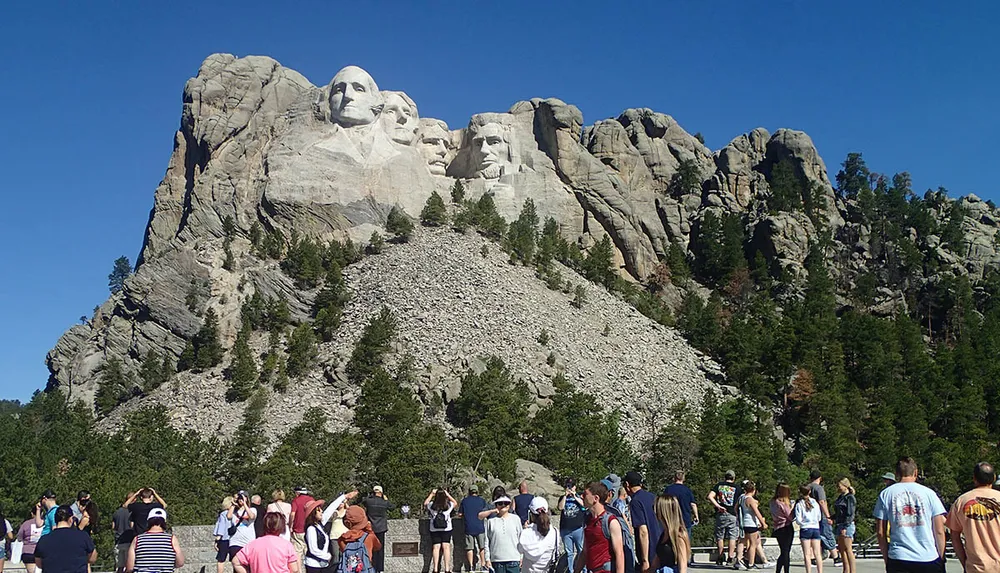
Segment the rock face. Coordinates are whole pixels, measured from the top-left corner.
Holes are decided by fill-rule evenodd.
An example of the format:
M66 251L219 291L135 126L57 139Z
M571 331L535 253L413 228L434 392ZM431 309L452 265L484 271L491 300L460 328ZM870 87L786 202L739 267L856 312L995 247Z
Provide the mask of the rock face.
M761 127L738 137L714 154L668 115L637 108L586 127L580 109L554 98L516 102L507 112L475 114L462 129L450 130L443 121L419 116L418 104L401 91L382 91L367 71L349 65L320 87L268 57L209 56L184 88L182 117L166 173L158 188L136 271L121 291L102 304L88 323L70 328L49 353L50 387L92 403L101 365L115 356L133 373L148 350L177 357L201 325L207 308L217 313L226 346L234 340L242 301L256 292L286 299L295 318L306 319L315 293L301 291L273 262L262 261L250 251L252 232L364 241L382 229L393 206L415 218L432 192L444 194L460 179L472 200L490 192L502 216L512 221L529 198L542 218L553 217L565 238L585 250L609 235L622 273L635 282L647 279L673 242L686 248L706 211L740 214L753 248L797 278L805 276L803 261L820 229L851 240L840 244L855 273L865 263L867 230L849 220L852 207L836 198L823 160L807 134L783 128L771 135ZM510 324L473 318L456 331L445 328L448 313L473 299L480 309L498 309L509 295L528 288L513 281L503 282L489 299L473 288L457 301L435 283L439 274L400 267L392 270L412 276L405 289L391 281L357 284L357 299L374 303L375 297L408 301L397 310L414 314L437 334L429 340L418 330L404 333L402 343L440 359L424 365L446 399L456 394L449 373L474 361L465 345L470 341L503 354L534 384L540 401L545 398L545 369L537 365L538 351L526 345L543 325L571 330L556 351L567 372L582 386L600 392L608 382L621 383L628 369L657 371L663 356L638 358L630 352L653 340L671 340L674 361L687 375L634 381L667 404L676 392L661 380L678 380L676 389L694 402L705 388L696 360L673 333L596 303L589 308L615 332L611 340L568 325L585 317L560 302L541 297L518 308L526 319ZM995 239L1000 213L971 195L964 200L967 253L942 252L939 259L955 272L977 276L1000 266ZM768 212L769 176L776 162L789 161L798 179L824 202L818 215ZM181 375L182 385L207 386L190 394L188 408L216 407L222 381ZM335 384L333 395L303 394L300 398L350 408L350 391ZM344 327L355 335L365 313L351 309ZM621 352L597 361L594 346L618 346ZM183 424L196 423L180 404L171 403ZM317 373L301 383L301 392L311 392L309 384L325 378ZM376 257L359 268L375 267L396 259ZM224 239L226 218L235 222L235 235ZM418 298L433 292L436 300Z

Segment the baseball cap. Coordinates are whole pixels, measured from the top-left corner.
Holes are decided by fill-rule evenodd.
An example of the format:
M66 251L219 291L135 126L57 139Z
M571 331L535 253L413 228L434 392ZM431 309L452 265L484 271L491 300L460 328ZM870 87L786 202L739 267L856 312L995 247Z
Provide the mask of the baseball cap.
M52 489L46 489L43 493L41 497L43 498L50 499L55 499L56 495Z
M810 473L808 478L812 481L822 477L822 476L821 472L817 469L813 469Z
M549 510L549 506L547 500L543 497L537 496L532 499L529 505L529 511L534 514L537 514L544 511L546 514Z
M167 514L164 508L152 508L148 514L147 519L155 518L159 517L165 520L167 519Z
M891 472L887 472L881 476L881 479L886 480L896 481L896 479L895 475Z
M477 485L473 484L469 486L468 491L471 493L478 493L479 489Z
M620 488L622 484L621 478L616 474L612 473L605 477L602 481L606 481L605 485L611 490L617 492Z
M635 471L628 471L624 477L624 481L630 486L638 486L642 485L643 481L642 475Z
M373 492L382 493L383 493L383 489L382 486L378 485L375 485L373 488Z
M307 487L301 485L294 488L294 492L296 493L307 494L309 491Z

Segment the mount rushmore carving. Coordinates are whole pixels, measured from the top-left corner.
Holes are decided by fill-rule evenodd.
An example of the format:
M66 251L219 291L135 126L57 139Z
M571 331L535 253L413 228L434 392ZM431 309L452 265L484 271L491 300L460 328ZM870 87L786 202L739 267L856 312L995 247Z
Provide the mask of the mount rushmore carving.
M456 181L461 179L471 200L490 192L500 213L509 221L515 219L527 199L533 200L540 218L553 217L565 237L585 249L609 235L623 274L639 281L647 278L673 241L685 247L706 211L750 212L751 226L764 222L760 250L784 264L800 264L813 229L808 218L769 214L759 209L757 198L767 193L766 174L777 159L789 159L799 175L816 186L825 198L831 228L842 223L824 164L806 134L783 129L771 136L761 128L740 137L715 154L668 116L648 109L630 109L586 127L580 110L555 98L516 102L507 112L475 114L463 128L452 130L444 121L419 116L418 104L402 91L382 91L371 76L358 66L345 67L326 85L318 88L300 74L267 57L211 55L185 86L182 115L169 165L156 193L135 275L85 323L69 329L49 354L50 384L85 400L92 399L99 368L111 356L123 358L134 371L149 350L178 355L203 322L189 303L193 295L201 308L211 304L230 340L238 324L240 297L232 295L246 284L265 296L285 296L296 316L308 316L312 294L300 292L276 266L255 262L248 238L253 227L322 240L347 238L364 243L383 223L394 205L415 218L433 191L445 196ZM238 232L230 247L238 262L235 271L223 270L223 221L231 217ZM678 190L670 184L683 161L696 169L701 187Z

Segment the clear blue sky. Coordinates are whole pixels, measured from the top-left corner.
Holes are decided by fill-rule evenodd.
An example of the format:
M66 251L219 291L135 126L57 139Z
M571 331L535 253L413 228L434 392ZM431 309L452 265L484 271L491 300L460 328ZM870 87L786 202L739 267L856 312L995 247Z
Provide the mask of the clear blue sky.
M105 299L111 262L122 253L135 262L155 189L164 172L180 117L183 84L213 52L268 55L322 85L343 65L356 64L368 69L382 88L404 90L416 100L422 116L442 118L452 127L463 126L473 112L504 111L520 99L555 96L581 107L587 123L617 115L627 107L649 107L672 115L690 132L701 132L713 150L754 127L802 129L811 134L833 175L848 151L862 151L870 167L881 172L911 171L916 190L943 185L955 193L1000 199L992 171L996 164L1000 51L994 27L1000 15L997 2L767 2L678 0L650 2L265 2L245 0L236 2L4 2L0 10L0 50L4 64L0 104L4 117L0 148L0 240L5 252L0 288L0 397L26 399L47 381L44 357L63 331Z

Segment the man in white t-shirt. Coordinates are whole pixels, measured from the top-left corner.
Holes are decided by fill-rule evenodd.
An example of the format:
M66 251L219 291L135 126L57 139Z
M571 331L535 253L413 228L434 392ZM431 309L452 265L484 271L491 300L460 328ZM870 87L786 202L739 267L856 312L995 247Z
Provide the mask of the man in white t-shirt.
M912 458L904 457L897 462L896 471L897 483L886 488L880 493L874 509L879 546L886 565L886 573L944 573L945 529L946 511L935 491L917 483L918 470L916 462ZM887 536L891 528L891 541Z

